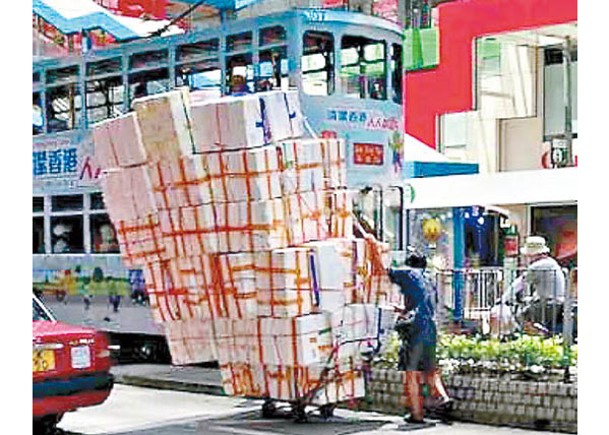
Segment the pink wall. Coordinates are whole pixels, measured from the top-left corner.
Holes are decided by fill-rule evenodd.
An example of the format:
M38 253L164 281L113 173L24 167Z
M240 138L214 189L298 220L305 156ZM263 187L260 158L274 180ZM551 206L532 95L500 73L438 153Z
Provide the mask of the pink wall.
M409 73L404 76L404 115L405 131L433 148L437 146L436 127L436 116L446 113L473 110L473 69L472 64L474 39L480 36L570 22L577 20L577 0L462 0L438 6L439 25L440 63L437 68Z

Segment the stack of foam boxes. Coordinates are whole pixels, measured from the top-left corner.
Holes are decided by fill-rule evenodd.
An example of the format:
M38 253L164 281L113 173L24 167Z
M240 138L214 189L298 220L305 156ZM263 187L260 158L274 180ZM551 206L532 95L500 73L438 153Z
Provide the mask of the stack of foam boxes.
M188 90L179 90L135 100L134 112L97 124L94 129L96 157L104 172L102 185L107 209L116 229L125 265L143 268L154 321L163 323L174 364L183 364L219 360L226 394L270 398L289 401L306 400L315 404L333 403L364 396L361 353L377 347L391 328L394 313L385 307L400 300L386 277L388 247L370 238L358 239L353 236L352 197L346 186L345 146L341 139L304 139L303 120L296 92L275 91L240 97L228 97L190 102Z

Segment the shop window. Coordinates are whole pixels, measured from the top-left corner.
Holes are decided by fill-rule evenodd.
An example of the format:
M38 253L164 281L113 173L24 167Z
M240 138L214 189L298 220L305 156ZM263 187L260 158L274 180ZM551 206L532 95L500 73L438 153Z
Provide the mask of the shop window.
M286 41L286 29L282 26L275 26L271 27L267 27L260 30L259 37L259 45L262 46L282 43Z
M79 253L84 253L84 248L83 215L75 215L73 216L51 216L51 233L52 253L56 254Z
M176 67L176 86L187 86L191 90L214 89L221 90L221 70L217 60L212 60L203 62L184 64Z
M105 204L103 198L103 194L101 193L92 193L90 197L90 206L91 210L104 210L105 208Z
M227 91L228 94L235 95L254 92L254 73L252 59L252 55L248 52L247 54L237 55L227 57L226 62L226 69Z
M33 197L33 212L36 213L40 212L44 212L44 197L35 197L37 196Z
M94 214L90 216L90 226L92 246L92 253L118 253L120 252L115 230L107 214Z
M403 76L402 78L403 71L402 50L402 46L398 44L392 44L391 63L392 87L392 101L398 104L402 104L402 86Z
M169 71L166 69L157 69L159 70L146 71L135 73L129 75L129 103L131 104L135 98L139 98L168 91L169 87Z
M179 62L197 60L206 57L217 57L219 52L219 40L216 39L178 46L176 52L176 61Z
M92 76L103 75L121 72L121 64L122 66L121 58L113 58L111 59L106 59L99 61L95 62L91 62L86 65L86 76Z
M87 119L89 124L97 122L120 115L122 112L122 107L124 99L124 89L121 76L118 76L96 80L88 81L86 84Z
M83 210L83 195L64 195L62 196L56 196L52 197L52 212L67 211L79 211Z
M384 43L363 37L349 36L343 36L341 44L341 68L340 73L343 93L348 97L361 98L369 98L379 100L386 100L386 86L387 88L385 61L386 56Z
M532 221L532 232L531 234L544 237L550 248L550 255L554 257L563 267L577 267L577 206L571 206L532 207L531 211Z
M45 254L44 231L44 216L37 216L33 218L33 254Z
M48 132L57 132L74 129L79 125L81 115L82 101L79 89L77 83L47 89L46 103L47 102L46 112L48 123Z
M226 38L226 51L240 51L250 49L252 45L252 32L245 32L239 34L231 35Z
M330 95L334 93L334 39L332 34L327 32L308 31L303 34L302 78L303 82L302 84L304 93L311 95Z
M130 56L129 61L129 69L152 68L168 64L168 50L159 50L157 51L150 51L142 53L138 53Z
M266 91L276 89L288 90L289 86L289 76L287 52L287 47L279 47L260 52L259 59L259 70L260 74L256 83L256 91Z
M42 108L41 97L41 92L34 92L33 95L33 135L35 135L43 133L44 125L44 117Z

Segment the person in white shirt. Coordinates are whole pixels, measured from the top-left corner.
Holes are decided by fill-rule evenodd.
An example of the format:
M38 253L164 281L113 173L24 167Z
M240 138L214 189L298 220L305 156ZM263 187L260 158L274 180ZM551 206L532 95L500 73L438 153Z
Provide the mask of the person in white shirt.
M539 236L531 236L526 238L524 246L520 250L525 257L527 266L523 274L517 277L491 310L491 332L498 333L512 333L519 329L518 325L526 331L536 333L542 331L549 333L556 333L561 332L563 319L563 307L565 296L566 280L564 272L558 262L550 256L550 250L544 238Z

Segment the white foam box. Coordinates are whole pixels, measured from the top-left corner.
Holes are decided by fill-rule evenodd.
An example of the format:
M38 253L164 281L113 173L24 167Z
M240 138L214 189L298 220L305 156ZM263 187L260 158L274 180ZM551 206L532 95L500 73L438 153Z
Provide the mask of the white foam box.
M150 215L145 218L142 218L129 221L112 221L117 233L117 237L124 262L131 265L142 265L148 262L160 261L166 255L159 223L156 215Z
M346 153L345 143L343 139L322 139L323 152L324 172L325 185L326 189L343 188L347 186Z
M119 167L118 159L111 140L107 124L113 120L109 119L95 124L92 128L92 137L94 145L94 161L102 170L115 169Z
M268 397L276 400L285 401L292 401L298 398L296 379L297 374L293 366L270 364L265 364L263 368L265 386L266 384L268 387Z
M353 226L354 222L353 205L354 192L349 190L341 189L326 191L325 196L328 207L326 213L330 221L329 236L339 238L349 238L353 237Z
M239 319L233 320L233 332L235 339L235 345L237 353L235 357L235 361L240 361L255 365L261 364L261 348L260 348L262 341L259 332L259 321L256 317L252 319Z
M212 202L211 184L206 164L201 161L205 156L196 155L182 157L178 159L168 159L149 164L149 172L158 209L166 209L207 204Z
M343 290L345 283L349 281L350 270L346 264L344 258L339 250L340 246L336 240L331 239L324 241L315 241L306 243L304 246L312 251L314 261L313 266L317 274L319 287L325 290Z
M264 92L256 94L265 102L265 109L269 122L272 134L272 140L278 141L290 138L301 137L304 133L304 118L301 109L298 91L282 91L279 90L275 91Z
M105 206L112 221L131 221L138 218L136 207L132 199L132 195L128 188L128 180L124 169L117 169L104 172L101 179L101 185L103 193Z
M246 363L228 363L220 366L223 386L225 394L232 396L241 396L259 398L268 396L265 386L264 372L262 366Z
M316 140L296 139L279 142L283 163L284 170L282 174L282 185L284 194L288 194L318 190L324 188L324 173L321 141Z
M195 320L164 322L164 330L173 364L178 365L192 364L212 361L217 360L216 348L213 336L213 326L209 320L200 320Z
M145 97L134 100L133 106L137 115L142 135L142 140L148 156L154 161L169 158L191 155L193 150L193 141L191 131L192 121L187 93L182 90L175 90L164 93Z
M326 219L324 198L322 191L312 191L292 194L284 197L284 201L286 212L286 217L289 240L290 245L299 245L314 240L325 240L328 236L328 227Z
M119 166L124 167L143 165L147 162L148 157L143 144L142 135L136 112L131 112L111 119L107 126L111 143L112 143L118 162Z
M311 314L305 316L288 319L280 318L260 318L260 327L263 350L263 362L267 364L288 365L308 365L320 362L319 336L321 331L328 327L328 319L322 314Z
M288 245L288 235L285 222L285 217L283 201L279 198L260 201L253 201L239 204L245 204L245 207L240 208L241 216L240 222L246 223L244 237L241 239L244 245L241 250L245 252L256 252L269 251L273 249L283 248Z
M259 289L257 292L257 308L259 316L282 317L294 317L313 313L314 308L313 304L312 291L305 289L300 290L292 289L281 289L277 290Z
M365 397L365 381L363 372L359 371L349 371L340 375L340 381L327 383L324 387L315 393L311 402L313 405L320 406L332 403L339 403L348 401L354 399Z
M225 301L227 311L225 315L231 318L244 319L255 318L258 314L258 309L256 297L256 286L254 268L254 262L252 254L246 253L238 253L234 254L225 254L217 256L219 265L221 277L221 287L214 290L215 296Z
M150 307L153 321L157 323L180 320L186 320L190 319L190 312L192 309L192 303L187 295L175 293L167 279L168 272L158 263L147 263L143 268L147 291L150 301Z
M258 291L293 289L299 289L311 291L313 287L311 278L309 252L308 248L282 248L267 252L260 252L255 257L255 264L256 284Z
M221 202L255 201L282 197L280 178L280 168L277 148L273 145L249 150L239 150L206 154L207 164L211 179L211 184L214 194L214 201Z
M272 138L268 119L263 117L260 104L260 98L254 95L237 97L224 97L217 99L212 99L193 104L191 108L193 120L193 129L194 147L196 154L229 149L250 148L261 146L271 142Z

